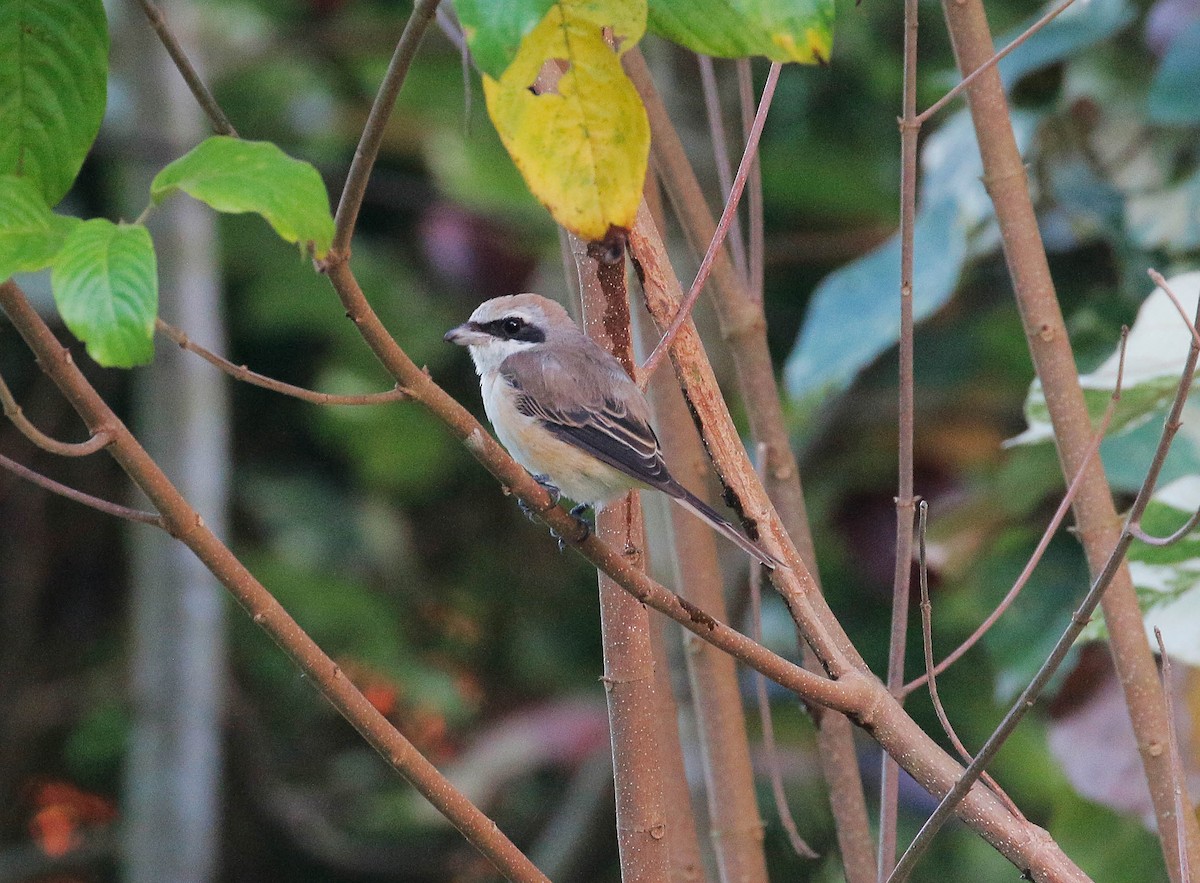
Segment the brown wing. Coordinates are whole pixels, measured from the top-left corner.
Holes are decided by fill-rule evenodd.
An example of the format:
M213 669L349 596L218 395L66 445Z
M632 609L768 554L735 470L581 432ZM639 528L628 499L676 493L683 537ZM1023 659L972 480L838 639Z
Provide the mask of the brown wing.
M517 391L517 407L520 412L536 419L551 433L633 478L672 496L679 496L682 489L670 475L663 460L658 441L648 419L649 409L644 397L616 360L595 346L581 345L562 352L530 351L514 354L501 364L500 375Z

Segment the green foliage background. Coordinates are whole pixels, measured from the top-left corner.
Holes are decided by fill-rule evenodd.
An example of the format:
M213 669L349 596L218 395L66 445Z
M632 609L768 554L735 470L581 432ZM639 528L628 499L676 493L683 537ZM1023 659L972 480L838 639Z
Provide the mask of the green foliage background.
M580 700L589 713L554 735L577 747L570 759L529 765L503 781L487 807L518 844L530 845L561 803L594 740L604 707L593 573L524 519L468 454L416 407L316 408L240 384L234 387L234 548L316 639L389 706L404 731L438 762L484 775L475 746L500 723ZM767 306L774 350L790 392L825 586L835 609L873 667L886 656L895 467L894 358L885 326L857 349L829 329L873 327L868 312L887 309L895 269L869 253L884 248L897 223L900 6L844 0L830 66L785 70L762 145L767 221ZM1187 268L1200 258L1199 99L1179 84L1197 73L1197 3L1099 0L1006 66L1059 290L1083 370L1103 359L1147 292L1144 267ZM936 645L944 652L971 631L1012 583L1063 488L1049 447L999 448L1023 428L1022 406L1032 373L962 116L949 109L926 134L921 206L929 244L917 251L930 315L916 337L918 392L917 489L933 506L932 540L946 552L935 574ZM477 382L463 353L440 339L484 298L526 289L565 295L556 232L511 165L486 117L475 71L466 90L458 49L431 33L400 98L353 246L356 271L375 308L404 348L454 394L478 411ZM300 881L365 880L307 842L255 799L266 778L319 793L346 843L390 851L394 880L481 879L486 875L455 833L437 824L238 611L231 611L231 751L226 783L225 878ZM76 685L68 711L52 725L6 733L0 782L19 796L36 777L61 777L118 801L127 710L122 692L127 566L117 525L0 477L0 581L5 629L37 635L37 660L14 673L0 703L65 679ZM202 34L217 97L244 137L271 142L315 165L335 194L409 4L328 0L222 0L209 4ZM320 277L257 216L221 217L221 256L233 360L290 381L335 391L390 387ZM977 745L1060 629L1087 579L1075 541L1060 538L1020 602L982 647L945 677L941 693L967 745ZM1085 869L1107 879L1153 880L1162 875L1154 839L1137 820L1078 797L1045 749L1046 714L1028 723L1002 756L995 772L1032 820L1048 827ZM815 779L811 727L791 701L776 696L777 726L798 771L787 784L809 842L831 857L834 835ZM714 181L693 57L650 36L644 46L705 180ZM62 209L118 221L129 156L111 118ZM1013 868L961 829L944 834L921 879L1011 880ZM74 425L6 326L0 324L0 370L43 427ZM923 5L919 104L931 104L953 81L950 51L934 5ZM772 872L779 879L838 880L836 858L803 863L792 856L763 799ZM102 496L120 498L124 487L114 468L44 463L24 452L24 461ZM602 814L573 880L617 880L610 818ZM0 850L27 839L31 807L20 798L0 805ZM989 3L994 32L1015 33L1040 9L1026 0ZM123 407L136 393L136 377L88 368L103 393ZM792 653L783 609L770 606L766 632ZM904 825L914 829L929 803L914 791L904 793ZM931 733L938 727L920 695L911 708ZM0 450L19 446L5 424ZM851 283L879 297L854 300Z

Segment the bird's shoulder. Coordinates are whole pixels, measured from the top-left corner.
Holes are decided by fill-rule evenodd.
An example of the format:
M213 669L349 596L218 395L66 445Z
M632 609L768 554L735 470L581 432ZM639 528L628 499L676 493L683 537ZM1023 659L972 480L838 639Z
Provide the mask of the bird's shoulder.
M638 423L648 423L649 410L644 397L616 359L581 334L579 342L553 347L540 347L515 353L506 358L499 368L500 375L520 396L526 410L537 411L534 415L554 420L569 420L582 413L608 412Z

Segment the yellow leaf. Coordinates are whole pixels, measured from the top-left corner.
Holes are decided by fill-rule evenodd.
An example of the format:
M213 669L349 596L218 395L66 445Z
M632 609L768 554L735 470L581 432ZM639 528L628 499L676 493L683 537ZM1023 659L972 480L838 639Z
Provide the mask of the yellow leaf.
M484 87L489 113L504 144L535 196L545 204L557 222L588 241L603 239L611 226L630 228L641 197L649 150L649 124L640 98L620 66L619 54L633 46L645 31L646 0L562 0L554 5L535 29L524 38L516 57L498 81L484 75ZM537 84L546 90L536 95L531 88ZM615 52L605 36L617 45Z

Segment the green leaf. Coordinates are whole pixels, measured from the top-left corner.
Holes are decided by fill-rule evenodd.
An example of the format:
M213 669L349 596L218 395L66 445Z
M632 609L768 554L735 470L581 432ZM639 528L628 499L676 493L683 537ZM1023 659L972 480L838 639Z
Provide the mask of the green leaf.
M0 280L6 279L16 272L30 272L42 269L51 264L67 236L80 223L79 219L54 214L49 210L41 194L29 179L3 174L0 178Z
M159 202L176 190L180 190L224 213L254 212L264 217L281 238L310 249L318 260L327 254L332 241L334 224L324 183L313 165L289 157L273 143L248 141L214 135L158 173L151 185L152 200Z
M1152 122L1174 125L1192 125L1200 123L1200 99L1198 95L1200 83L1200 21L1195 21L1173 40L1152 83L1148 97L1148 116Z
M1072 5L997 64L1005 87L1009 88L1027 74L1064 60L1108 38L1126 27L1136 17L1136 10L1128 0L1093 0L1089 3ZM997 49L1005 47L1022 34L1045 13L1043 9L996 40Z
M779 62L822 63L828 61L831 55L834 18L833 0L652 0L649 6L648 26L653 32L697 52L718 57L733 58L760 55Z
M508 0L502 3L491 0L455 0L454 7L465 34L473 58L482 72L498 80L515 57L522 40L543 18L556 0Z
M1135 429L1162 412L1174 396L1191 341L1191 336L1178 311L1165 292L1157 287L1141 306L1127 339L1121 397L1109 428L1109 439ZM1107 407L1115 384L1119 363L1119 350L1115 350L1096 370L1079 377L1090 415L1097 420ZM1025 402L1026 430L1008 444L1031 444L1052 440L1053 431L1044 394L1040 382L1034 381ZM1200 292L1200 270L1172 277L1168 282L1190 317L1194 315Z
M105 108L109 42L106 18L101 0L5 0L0 3L0 174L14 174L31 179L49 205L55 205L70 188L97 134Z
M104 219L94 219L79 224L67 237L54 263L51 280L54 297L61 315L68 328L86 344L87 353L99 364L106 367L131 367L149 362L153 355L153 335L158 304L157 266L152 241L145 227L138 225L116 225Z

